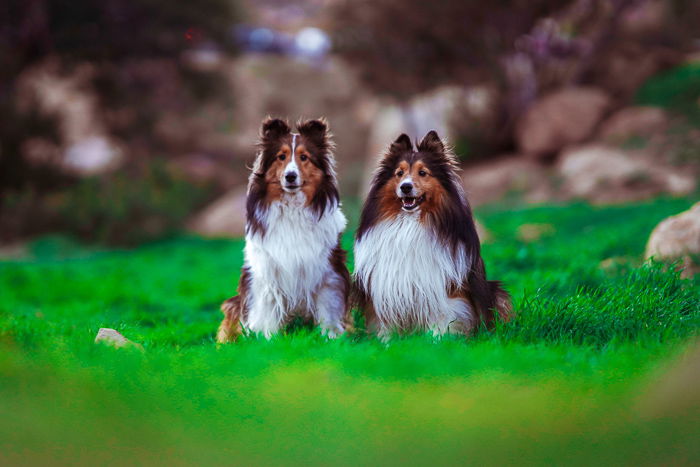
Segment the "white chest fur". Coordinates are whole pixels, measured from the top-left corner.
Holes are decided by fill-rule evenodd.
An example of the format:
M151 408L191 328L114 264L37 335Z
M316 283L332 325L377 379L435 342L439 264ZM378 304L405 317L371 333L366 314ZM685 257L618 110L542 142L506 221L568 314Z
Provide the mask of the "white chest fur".
M451 285L460 285L467 274L471 263L462 250L453 256L448 246L439 240L433 231L420 223L417 213L400 213L394 220L384 221L371 228L355 246L355 276L368 288L377 316L386 324L399 326L411 323L426 327L444 319L452 308L447 292Z
M305 197L301 192L294 195L286 195L283 200L272 203L262 219L265 230L265 235L255 234L246 236L245 256L246 264L250 267L254 283L252 292L253 296L261 292L273 295L278 303L288 310L301 306L310 306L313 302L313 296L331 271L329 260L332 249L337 245L338 235L345 228L346 220L339 206L333 206L319 220L318 215L305 206Z

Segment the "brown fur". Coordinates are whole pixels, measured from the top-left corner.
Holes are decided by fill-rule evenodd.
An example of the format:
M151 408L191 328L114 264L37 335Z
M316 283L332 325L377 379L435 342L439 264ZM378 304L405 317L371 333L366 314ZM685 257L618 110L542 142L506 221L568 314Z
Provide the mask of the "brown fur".
M346 306L344 317L344 323L346 332L352 332L354 323L349 304L350 300L351 280L349 272L346 265L347 255L340 245L340 236L338 237L338 243L331 254L330 261L332 269L342 278L342 292Z
M306 196L308 206L321 217L329 204L338 202L339 198L332 154L333 144L324 119L296 123L298 134L295 154L291 154L293 136L289 126L284 120L268 118L262 124L260 136L259 151L249 182L246 206L247 214L246 233L256 233L265 234L265 230L255 213L266 209L272 202L281 198L283 191L280 181L282 172L290 157L294 157L299 170L302 183L302 190ZM241 272L237 296L230 298L222 303L221 310L224 316L217 333L217 343L234 342L242 332L241 320L246 318L251 277L249 269L244 266ZM346 253L340 246L340 238L329 259L334 270L342 279L343 294L347 305L350 286L350 277L345 263ZM348 306L346 306L346 325L350 326L352 322Z
M463 246L473 263L469 273L463 283L446 292L453 298L463 298L469 302L479 321L489 326L494 322L494 311L502 320L507 321L512 313L510 298L499 282L487 280L486 271L480 252L480 244L476 230L471 209L461 186L461 181L457 174L458 167L457 160L435 132L431 130L415 148L407 135L402 135L392 144L380 162L374 176L371 189L364 205L357 236L358 240L374 225L384 220L396 217L401 212L402 204L395 190L410 176L417 198L425 197L420 206L420 220L434 230L454 250L459 245ZM357 284L356 301L364 309L368 321L372 320L373 311L363 284Z
M265 182L268 187L265 200L268 204L281 198L283 191L280 181L283 171L291 156L291 142L292 136L288 135L283 138L277 154L265 173ZM302 189L307 199L307 205L310 205L320 186L323 179L323 172L316 166L312 162L310 154L305 144L298 144L294 155L295 161L299 168L303 182Z

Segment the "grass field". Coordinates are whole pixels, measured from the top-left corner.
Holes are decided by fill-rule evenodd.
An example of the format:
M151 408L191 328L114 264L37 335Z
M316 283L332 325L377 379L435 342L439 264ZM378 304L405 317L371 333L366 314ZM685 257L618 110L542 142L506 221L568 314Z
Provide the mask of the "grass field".
M483 247L489 276L504 280L513 295L519 318L468 340L452 337L437 341L423 334L392 340L388 346L360 333L328 342L315 330L297 329L268 341L248 336L236 344L217 348L212 340L219 320L218 303L234 291L242 258L242 241L216 241L183 237L122 252L82 247L59 237L33 242L31 259L0 262L0 465L144 465L214 465L515 464L636 465L700 463L700 408L697 337L700 326L700 281L682 281L675 272L642 264L641 257L648 234L661 219L686 209L692 201L663 199L641 204L600 209L583 204L525 208L490 207L477 212L494 239ZM145 346L144 352L92 344L99 327L112 327ZM518 239L518 227L523 223L550 224L541 239L527 242ZM343 244L350 249L352 232L347 233Z

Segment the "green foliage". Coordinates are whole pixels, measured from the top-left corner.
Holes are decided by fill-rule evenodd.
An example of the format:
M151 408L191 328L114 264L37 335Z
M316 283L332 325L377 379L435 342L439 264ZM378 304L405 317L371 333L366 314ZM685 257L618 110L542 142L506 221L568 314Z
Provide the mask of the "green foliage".
M700 63L690 63L673 69L654 77L647 81L637 93L636 100L637 104L663 107L680 114L692 121L696 126L700 124Z
M359 333L328 342L314 329L300 328L267 341L250 335L234 345L216 347L212 341L219 318L218 303L233 292L242 260L243 241L215 241L183 237L129 251L87 249L60 238L48 238L31 245L31 260L0 262L0 463L14 466L46 463L191 464L459 464L641 464L698 463L698 407L662 413L650 396L668 358L675 357L700 328L700 282L681 280L675 271L657 266L638 266L648 234L659 221L690 206L690 199L661 200L634 205L600 208L582 204L531 208L492 206L477 213L496 240L483 246L490 277L504 280L513 295L518 318L470 339L417 335L394 339L387 345ZM92 341L99 327L112 327L145 346L145 353L95 346ZM516 228L524 223L552 223L555 233L528 244L517 239ZM600 262L611 257L632 258L613 269L600 268ZM350 199L344 205L354 226L358 204ZM342 238L346 249L352 246L352 231Z
M193 211L211 198L212 188L195 184L190 180L167 168L162 161L155 160L138 169L131 168L106 176L97 176L84 179L57 196L58 229L74 234L86 241L111 244L132 245L170 235L182 227L185 220Z

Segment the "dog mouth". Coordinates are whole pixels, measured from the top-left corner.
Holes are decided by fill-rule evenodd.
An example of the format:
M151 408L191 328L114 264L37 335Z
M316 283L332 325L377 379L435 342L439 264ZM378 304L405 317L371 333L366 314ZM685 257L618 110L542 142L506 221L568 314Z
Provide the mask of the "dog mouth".
M404 197L400 198L403 210L410 212L418 208L421 203L425 200L425 195L421 195L420 197Z
M301 184L293 184L295 185L289 184L284 184L282 185L284 190L290 192L295 192L300 189L303 185L303 183Z

